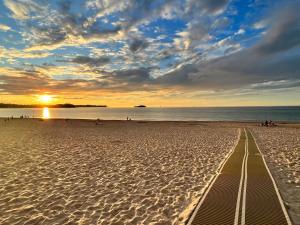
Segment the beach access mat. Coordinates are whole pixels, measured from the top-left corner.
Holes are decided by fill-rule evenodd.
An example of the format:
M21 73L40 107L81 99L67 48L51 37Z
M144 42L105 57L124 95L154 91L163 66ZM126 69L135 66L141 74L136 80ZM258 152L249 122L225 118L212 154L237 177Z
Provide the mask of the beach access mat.
M197 205L187 224L190 225L246 225L292 225L274 180L250 131L245 129L241 131L239 142L235 149L228 157L219 170L219 172L212 181Z

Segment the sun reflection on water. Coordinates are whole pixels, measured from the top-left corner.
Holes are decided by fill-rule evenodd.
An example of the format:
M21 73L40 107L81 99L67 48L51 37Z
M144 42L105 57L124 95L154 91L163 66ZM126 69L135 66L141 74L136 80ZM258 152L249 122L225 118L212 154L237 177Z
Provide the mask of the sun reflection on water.
M44 107L43 110L43 117L41 118L46 119L50 119L51 117L50 112L48 107Z

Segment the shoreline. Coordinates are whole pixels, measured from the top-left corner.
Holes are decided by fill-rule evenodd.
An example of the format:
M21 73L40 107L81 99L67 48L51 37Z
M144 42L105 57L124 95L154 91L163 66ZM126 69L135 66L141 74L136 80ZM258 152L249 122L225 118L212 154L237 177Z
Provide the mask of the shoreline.
M261 123L264 121L244 120L194 120L139 120L131 119L133 120L119 119L99 119L99 121L106 122L152 122L156 123L157 122L165 122L188 123L192 122L197 123L231 123L236 124L240 123L245 124L254 124ZM26 118L14 117L13 120L37 120L50 121L54 121L58 120L58 121L62 120L75 121L95 121L98 119L84 118L49 118L37 117L31 118L33 117ZM291 124L300 125L300 121L273 121L277 125L273 127L275 127L278 125ZM0 117L0 120L7 119L11 119L11 117Z

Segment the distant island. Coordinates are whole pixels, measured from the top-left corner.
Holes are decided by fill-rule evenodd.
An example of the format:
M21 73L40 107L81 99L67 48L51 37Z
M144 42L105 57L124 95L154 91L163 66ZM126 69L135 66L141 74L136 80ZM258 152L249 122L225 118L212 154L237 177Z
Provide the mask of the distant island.
M0 103L0 108L41 108L45 107L52 108L70 108L87 107L108 107L105 105L76 105L68 103L62 104L49 105L35 104L28 105L12 104Z
M143 105L136 105L138 106L133 106L136 107L141 108L145 108L147 106Z

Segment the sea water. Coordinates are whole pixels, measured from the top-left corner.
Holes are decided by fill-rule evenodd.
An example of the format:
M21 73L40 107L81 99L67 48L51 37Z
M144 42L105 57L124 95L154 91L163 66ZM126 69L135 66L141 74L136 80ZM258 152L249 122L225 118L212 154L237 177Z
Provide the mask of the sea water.
M117 120L125 120L128 118L135 120L164 121L263 121L267 120L293 122L300 122L300 106L291 106L289 107L200 107L178 108L163 108L165 107L155 108L150 107L144 108L103 108L99 107L81 108L49 108L48 113L48 118L90 119ZM13 109L0 109L0 117L8 117L15 116L13 117L27 116L37 118L42 118L46 110L42 108L15 108Z

